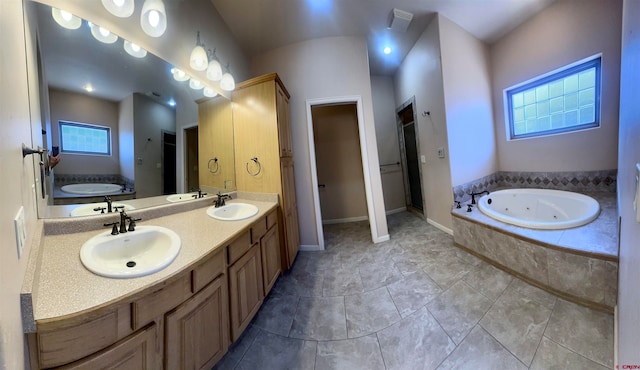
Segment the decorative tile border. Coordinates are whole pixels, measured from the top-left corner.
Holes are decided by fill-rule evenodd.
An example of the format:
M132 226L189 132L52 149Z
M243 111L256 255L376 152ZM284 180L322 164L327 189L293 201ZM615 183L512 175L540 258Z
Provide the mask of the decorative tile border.
M78 183L103 183L126 184L126 187L130 189L134 189L134 182L133 180L119 174L56 174L54 176L55 187L60 187L64 185Z
M472 192L493 191L502 188L535 188L552 189L579 192L616 192L617 184L617 169L612 170L571 172L526 172L500 171L476 180L457 186L453 188L454 201L466 202L470 200Z

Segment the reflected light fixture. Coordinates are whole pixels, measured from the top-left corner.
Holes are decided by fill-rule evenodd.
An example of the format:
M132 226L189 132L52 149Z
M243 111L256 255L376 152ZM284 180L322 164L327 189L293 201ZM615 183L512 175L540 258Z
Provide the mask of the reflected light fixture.
M152 37L160 37L165 31L167 27L167 19L164 4L162 0L145 0L142 8L140 21L143 31L148 35Z
M223 74L221 65L217 58L214 48L213 52L210 48L208 51L209 61L206 73L207 78L212 81L217 81L221 80Z
M229 67L227 64L227 72L223 74L223 75L220 81L220 88L226 91L233 91L235 88L235 82L233 77L229 71Z
M124 40L124 48L127 53L132 56L138 58L142 58L146 56L147 55L147 51L142 48L138 45L127 40Z
M211 98L212 98L218 95L218 93L213 89L209 87L205 87L203 92L204 96Z
M91 84L85 84L87 85L83 86L83 89L88 92L92 92L94 89Z
M176 103L174 99L172 97L168 102L168 104L172 107L176 106Z
M118 38L115 34L111 33L108 29L89 22L90 30L91 28L91 33L95 39L101 42L109 44L116 42Z
M124 18L130 17L133 13L134 9L134 0L102 0L102 3L106 10L110 12L113 15L117 17Z
M180 82L188 80L190 77L183 71L177 68L172 68L171 71L172 75L175 80Z
M204 86L204 84L198 80L191 78L189 82L190 89L191 88L195 90L199 90L203 88Z
M78 29L81 25L82 22L80 18L66 11L56 8L52 8L52 16L57 23L64 28L69 29Z
M207 69L208 65L208 61L207 54L205 50L204 45L200 39L200 34L198 30L197 35L196 45L193 49L190 55L190 67L198 71L203 71Z

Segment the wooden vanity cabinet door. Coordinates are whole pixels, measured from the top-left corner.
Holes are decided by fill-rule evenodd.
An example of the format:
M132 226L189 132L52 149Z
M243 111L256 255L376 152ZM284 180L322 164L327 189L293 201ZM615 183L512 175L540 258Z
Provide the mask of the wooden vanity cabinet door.
M102 369L136 370L161 369L161 362L155 350L157 346L158 334L158 328L156 324L150 324L145 328L115 344L87 358L60 368L59 369L87 370Z
M264 297L261 260L260 243L253 245L248 252L232 265L228 268L230 308L231 338L233 342L238 339L240 335L248 325L259 309L262 303Z
M279 242L278 226L274 225L262 238L260 242L262 262L264 293L265 297L268 294L275 283L281 272L280 241Z
M166 315L165 320L166 335L165 364L165 369L209 369L225 355L229 345L229 320L227 294L227 282L226 275L221 275L193 297Z

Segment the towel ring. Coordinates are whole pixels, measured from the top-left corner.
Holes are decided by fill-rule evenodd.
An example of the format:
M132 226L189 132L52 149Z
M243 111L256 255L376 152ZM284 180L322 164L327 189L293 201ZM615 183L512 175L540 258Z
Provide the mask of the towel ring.
M246 162L246 169L249 174L254 177L260 174L261 170L261 165L257 157L254 157L250 159L258 166L258 170L256 173L252 173L249 169L249 163L251 162Z
M209 172L214 174L218 172L219 170L219 164L218 159L216 156L208 161L208 168ZM211 165L212 160L214 162L215 166L215 170L212 170Z

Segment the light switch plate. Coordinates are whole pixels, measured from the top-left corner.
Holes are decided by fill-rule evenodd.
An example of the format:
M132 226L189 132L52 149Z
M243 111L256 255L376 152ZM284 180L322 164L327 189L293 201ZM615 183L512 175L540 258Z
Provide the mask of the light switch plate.
M24 207L20 207L18 212L14 219L14 226L16 238L17 251L18 255L18 259L20 259L23 251L24 245L26 242L26 227L24 213Z

